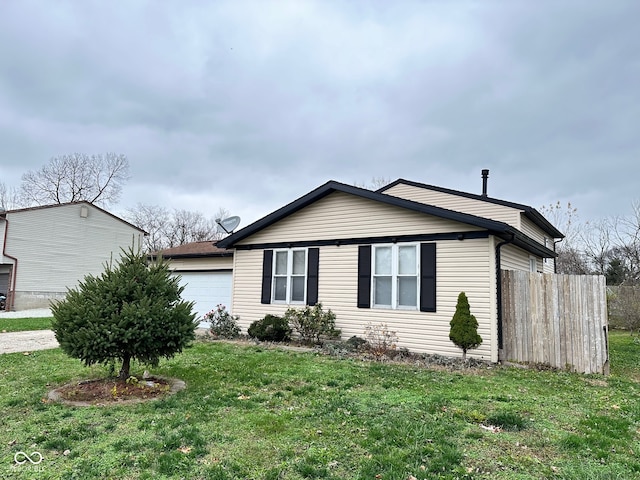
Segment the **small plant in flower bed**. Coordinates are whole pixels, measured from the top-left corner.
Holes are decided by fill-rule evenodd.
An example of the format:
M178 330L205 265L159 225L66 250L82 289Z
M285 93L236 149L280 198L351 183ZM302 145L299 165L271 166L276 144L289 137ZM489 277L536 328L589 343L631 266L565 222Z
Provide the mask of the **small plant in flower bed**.
M396 352L398 337L395 331L391 331L385 323L374 324L369 322L365 328L365 337L369 351L372 355L378 359L387 356L393 356Z
M280 342L290 340L292 331L286 319L275 315L267 314L265 317L252 323L248 329L248 336L261 341L271 341Z
M322 307L322 303L318 303L312 307L307 306L299 309L293 308L289 308L285 313L284 317L293 328L299 333L301 342L311 345L321 343L321 337L336 338L340 336L341 331L335 328L335 315L330 309L325 312Z
M222 304L218 304L215 309L204 315L203 320L210 322L210 331L214 338L232 339L240 336L240 328L238 324L239 317L230 314Z

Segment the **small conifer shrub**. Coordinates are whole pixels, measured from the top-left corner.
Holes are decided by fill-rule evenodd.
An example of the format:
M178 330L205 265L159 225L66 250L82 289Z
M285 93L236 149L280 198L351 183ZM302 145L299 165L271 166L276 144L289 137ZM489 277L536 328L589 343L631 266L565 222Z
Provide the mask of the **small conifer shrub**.
M476 348L482 344L482 339L477 331L478 325L476 317L470 313L470 306L465 293L461 292L458 297L455 314L450 322L450 332L449 337L451 341L463 351L463 360L466 360L466 356L467 350Z
M192 302L183 301L180 296L183 290L179 283L179 278L171 275L167 265L162 259L149 264L146 255L129 250L124 252L115 268L108 264L100 276L87 275L77 288L69 289L65 299L52 305L52 328L63 351L69 356L80 359L87 365L102 363L106 364L118 360L123 363L118 376L126 380L129 376L131 359L154 366L158 364L160 358L170 358L184 349L195 337L196 322Z

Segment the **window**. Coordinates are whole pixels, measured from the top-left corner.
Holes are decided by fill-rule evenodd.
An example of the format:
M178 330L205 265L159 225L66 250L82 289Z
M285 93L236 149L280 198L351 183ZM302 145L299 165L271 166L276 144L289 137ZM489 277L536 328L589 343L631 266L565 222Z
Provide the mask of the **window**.
M284 303L302 303L306 301L306 305L315 305L318 301L319 263L319 248L310 247L305 249L282 249L278 250L264 249L263 254L261 298L261 304L269 304L273 302Z
M418 278L419 270L417 245L413 244L408 245L388 245L374 246L372 262L373 266L372 279L373 286L372 293L373 297L372 302L374 307L401 308L414 309L418 307L419 285Z
M530 256L529 259L529 264L530 272L537 272L537 260L535 256Z
M291 303L304 303L306 296L307 272L307 253L306 249L299 249L295 250L278 250L274 251L273 261L272 298L274 302Z
M419 274L418 296L419 310L423 312L437 312L436 277L436 242L419 244L415 246L419 258L416 262L416 267ZM372 285L374 281L375 262L374 253L377 247L389 247L393 256L394 245L359 245L358 250L358 272L357 295L357 307L365 309L371 308L374 295ZM395 278L405 284L400 288L402 300L397 303L401 305L408 302L413 290L404 289L411 281L412 276L405 267L408 262L403 262L403 268L398 267L398 271L403 270ZM384 275L382 271L376 271L376 276L379 280L379 289L380 295L384 295L384 280L390 275ZM383 259L386 252L380 252L381 269L385 268ZM410 244L404 244L399 247L414 247ZM403 251L403 255L410 255L410 250ZM391 285L393 285L393 275L391 275ZM394 298L393 290L390 298ZM396 294L398 289L396 285Z

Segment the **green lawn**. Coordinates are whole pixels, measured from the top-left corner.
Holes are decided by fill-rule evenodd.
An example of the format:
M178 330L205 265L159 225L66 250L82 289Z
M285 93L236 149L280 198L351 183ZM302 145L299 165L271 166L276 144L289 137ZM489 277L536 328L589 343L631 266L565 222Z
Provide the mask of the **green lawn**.
M314 354L221 343L199 343L171 361L164 361L154 373L185 379L188 388L169 399L134 406L73 408L42 401L50 386L106 373L103 367L87 368L56 350L0 355L0 478L33 479L179 479L432 479L624 479L640 477L640 409L637 359L640 348L627 333L611 333L612 375L608 377L497 367L460 373L333 358ZM38 465L14 465L14 454L40 452L45 459ZM496 434L481 426L503 425Z
M0 332L15 332L19 331L42 330L50 329L52 317L26 318L3 318L0 314Z

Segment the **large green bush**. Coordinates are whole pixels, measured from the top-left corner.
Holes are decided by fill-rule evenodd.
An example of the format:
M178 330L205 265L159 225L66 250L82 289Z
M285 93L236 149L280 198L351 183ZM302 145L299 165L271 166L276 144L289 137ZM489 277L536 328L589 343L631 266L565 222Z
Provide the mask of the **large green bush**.
M124 252L116 267L107 264L103 273L97 277L89 275L75 288L69 290L65 299L52 305L52 328L63 351L70 356L81 360L87 365L119 360L123 363L119 376L125 379L129 377L130 363L132 359L155 366L162 357L169 358L182 351L195 337L196 321L192 311L193 303L180 300L183 289L179 284L179 278L171 276L166 263L162 259L149 265L145 256L130 249Z
M308 344L316 344L321 342L321 337L336 338L340 336L341 332L335 328L335 315L330 309L324 312L321 302L312 307L307 306L303 308L289 308L285 313L284 317L292 328L297 331L302 342Z
M263 318L253 322L248 329L248 335L261 341L275 341L277 342L290 340L292 331L286 319L275 315L268 314Z

